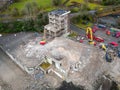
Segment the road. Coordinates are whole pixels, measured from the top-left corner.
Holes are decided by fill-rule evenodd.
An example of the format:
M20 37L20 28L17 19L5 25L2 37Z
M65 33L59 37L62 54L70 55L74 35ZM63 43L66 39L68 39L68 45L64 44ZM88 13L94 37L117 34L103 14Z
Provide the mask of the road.
M0 82L1 85L0 86L2 86L4 89L7 88L7 86L4 86L3 83L6 83L6 85L11 86L12 89L11 89L10 88L6 90L8 90L25 90L26 86L27 86L29 81L27 81L29 77L27 77L27 75L17 66L16 65L16 64L11 61L13 60L9 60L11 59L0 49L0 81L2 81L2 83Z
M4 49L10 51L11 52L21 44L24 44L28 42L30 38L32 38L34 35L35 34L31 32L25 33L27 32L21 32L14 34L10 34L4 35L1 37L0 38L0 44ZM10 50L8 50L8 49L9 49Z
M82 29L73 24L70 24L70 30L71 30L81 35L85 35L85 30Z

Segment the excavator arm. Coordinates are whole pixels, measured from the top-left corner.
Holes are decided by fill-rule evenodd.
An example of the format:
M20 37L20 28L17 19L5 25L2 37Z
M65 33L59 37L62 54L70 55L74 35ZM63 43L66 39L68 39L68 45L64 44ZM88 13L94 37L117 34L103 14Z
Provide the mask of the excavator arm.
M90 40L89 44L90 42L90 44L94 44L93 39L93 35L92 28L88 27L86 31L86 34Z

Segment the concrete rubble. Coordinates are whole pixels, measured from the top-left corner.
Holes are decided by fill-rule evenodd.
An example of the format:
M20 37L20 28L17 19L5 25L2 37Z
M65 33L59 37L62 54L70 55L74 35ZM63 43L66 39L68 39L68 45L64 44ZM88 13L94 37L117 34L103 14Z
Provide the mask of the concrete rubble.
M55 68L53 64L50 71L54 71L47 74L44 76L48 77L46 76L51 77L46 81L49 81L49 79L54 79L55 77L55 82L53 86L57 86L60 80L62 81L57 74L53 73L55 72L59 73L62 76L64 74L64 79L62 80L66 80L68 82L72 81L75 85L81 85L86 87L87 89L92 90L93 90L94 87L93 86L94 82L98 79L98 77L104 74L105 75L110 75L113 80L118 82L119 84L120 82L120 59L118 58L117 58L111 63L106 62L104 58L105 52L97 48L95 48L92 46L87 45L78 43L66 38L61 38L63 37L56 38L53 40L44 45L44 46L39 44L39 43L42 39L42 37L37 37L29 40L28 43L24 44L20 44L11 52L9 52L21 65L27 68L27 72L31 74L35 74L36 67L40 65L41 61L42 63L45 57L48 57L61 63L62 65L58 67L60 69ZM53 85L51 84L50 84L51 86ZM63 73L65 72L65 74ZM38 74L39 76L39 73Z

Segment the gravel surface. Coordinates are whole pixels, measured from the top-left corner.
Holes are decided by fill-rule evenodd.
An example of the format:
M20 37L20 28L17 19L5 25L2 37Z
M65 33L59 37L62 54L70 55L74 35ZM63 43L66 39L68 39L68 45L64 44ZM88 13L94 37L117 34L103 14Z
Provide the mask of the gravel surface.
M30 77L17 66L15 66L17 65L13 63L11 59L10 61L10 59L0 48L0 85L2 89L3 87L3 90L23 90L28 86L30 81Z

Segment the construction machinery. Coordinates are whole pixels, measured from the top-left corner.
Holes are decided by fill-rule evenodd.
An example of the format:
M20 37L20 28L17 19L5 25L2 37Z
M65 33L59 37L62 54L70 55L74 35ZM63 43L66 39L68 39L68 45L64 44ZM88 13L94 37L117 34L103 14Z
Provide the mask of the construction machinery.
M91 40L89 40L89 44L94 44L96 43L92 40L94 40L98 42L104 42L104 39L100 37L96 37L96 36L92 34L94 33L92 29L93 28L88 27L86 31L86 33L87 37Z
M110 62L114 60L116 55L116 52L114 50L110 49L109 48L106 52L106 53L105 57L107 62Z
M106 55L105 55L107 63L108 62L110 62L116 58L114 57L119 57L120 59L120 47L108 47L107 52L106 50Z
M87 37L91 40L89 40L89 44L94 44L93 37L93 35L92 28L88 27L86 31L86 33Z
M40 45L45 45L46 43L45 39L44 41L43 39L41 42L40 40Z
M107 49L105 44L104 43L100 43L99 47L104 50L106 51L106 49Z

